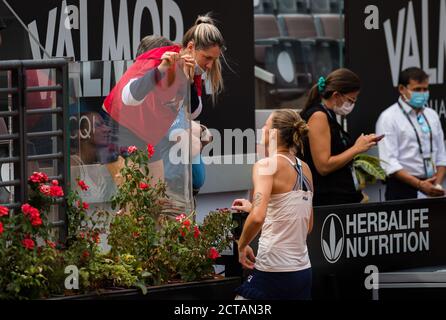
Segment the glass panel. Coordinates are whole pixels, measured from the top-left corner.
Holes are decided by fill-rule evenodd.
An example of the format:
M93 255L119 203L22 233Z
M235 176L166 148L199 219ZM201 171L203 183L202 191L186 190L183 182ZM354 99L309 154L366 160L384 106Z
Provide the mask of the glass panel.
M163 212L171 217L194 210L192 193L191 170L191 128L189 96L190 84L180 67L176 66L175 72L166 75L152 74L153 59L134 63L125 61L109 62L95 61L70 64L70 149L71 185L74 190L79 190L77 179L83 180L90 188L85 192L80 192L84 201L90 204L89 212L92 213L96 210L106 210L112 213L110 200L116 193L122 179L120 172L128 155L128 146L135 146L146 153L148 143L154 145L155 153L148 163L153 182L160 180L166 182L168 199L163 202ZM95 87L95 77L102 77L104 83ZM134 80L144 78L141 82L131 85ZM104 97L111 91L107 98Z

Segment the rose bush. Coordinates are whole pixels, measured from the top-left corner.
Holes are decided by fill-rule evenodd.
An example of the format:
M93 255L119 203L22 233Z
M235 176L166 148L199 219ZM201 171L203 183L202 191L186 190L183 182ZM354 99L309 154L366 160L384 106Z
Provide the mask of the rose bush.
M59 203L65 192L56 180L50 181L44 173L34 172L29 179L29 201L14 212L0 205L0 298L24 299L43 298L53 295L69 295L116 287L140 287L145 293L147 285L157 285L175 281L193 281L210 278L214 274L213 265L222 251L230 246L232 239L231 231L234 227L231 214L226 210L218 210L209 214L202 224L196 224L194 213L179 215L175 220L162 216L162 200L166 198L166 185L162 182L152 181L147 163L156 150L149 144L144 152L133 146L128 148L124 166L121 170L122 182L117 193L112 199L112 208L118 212L114 214L104 211L88 212L89 204L82 200L82 193L90 188L83 180L76 181L81 191L71 191L66 198L68 225L68 234L63 244L56 241L57 234L47 218L52 205ZM76 266L79 271L79 290L69 290L65 288L66 266ZM100 236L108 232L108 243L111 247L110 252L102 252L99 246Z
M148 144L147 153L133 147L121 172L123 182L116 195L112 200L112 205L118 212L110 228L109 243L112 248L110 254L112 259L122 261L122 257L131 254L134 258L133 265L138 274L138 279L146 285L157 285L167 283L171 281L193 281L211 277L213 273L213 265L218 255L214 252L223 250L229 247L232 240L231 230L233 229L232 217L228 211L211 212L200 227L195 221L195 214L181 214L174 221L162 215L161 199L166 198L166 188L165 183L152 181L148 165L148 161L155 151L153 147Z
M0 298L35 298L49 295L51 290L51 278L58 262L57 258L58 252L54 242L54 233L47 219L51 205L55 204L64 194L62 188L53 182L49 182L47 177L44 173L34 172L30 177L28 181L30 187L29 192L29 202L24 204L15 213L5 207L0 207L0 222L2 226L0 234Z

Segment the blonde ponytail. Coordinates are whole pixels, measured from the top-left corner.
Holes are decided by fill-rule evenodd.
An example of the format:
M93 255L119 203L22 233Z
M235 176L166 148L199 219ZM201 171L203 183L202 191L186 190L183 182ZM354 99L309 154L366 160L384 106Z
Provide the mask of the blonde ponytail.
M303 155L304 140L308 133L308 127L306 123L300 116L296 110L290 109L281 109L273 112L272 125L272 129L277 129L279 134L280 140L287 148L293 149L296 151L300 151Z
M189 42L193 42L196 50L204 50L217 45L223 52L225 47L225 43L222 35L219 29L216 27L214 19L208 14L202 16L198 16L194 26L189 29L184 35L182 44L184 49L188 46ZM211 70L209 70L207 76L211 84L212 90L212 99L215 104L217 95L223 91L224 85L222 75L222 67L221 60L219 57L214 63Z

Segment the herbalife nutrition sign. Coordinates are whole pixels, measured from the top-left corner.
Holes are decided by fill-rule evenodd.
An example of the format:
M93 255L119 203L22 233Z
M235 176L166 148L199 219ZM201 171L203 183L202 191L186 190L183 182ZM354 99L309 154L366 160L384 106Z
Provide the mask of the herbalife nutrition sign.
M446 243L446 217L443 212L446 207L446 198L407 201L390 202L324 207L316 207L314 214L314 228L308 239L309 252L314 274L313 279L313 288L314 298L332 298L338 295L344 298L371 298L371 293L365 288L364 283L368 266L376 266L380 273L427 266L444 265L446 258L444 251L444 243Z
M340 217L335 214L330 214L324 221L321 233L321 241L322 249L325 259L330 263L336 263L343 255L346 259L370 256L383 255L389 255L401 253L408 253L420 251L429 251L429 208L415 208L413 209L372 212L353 214L348 214Z

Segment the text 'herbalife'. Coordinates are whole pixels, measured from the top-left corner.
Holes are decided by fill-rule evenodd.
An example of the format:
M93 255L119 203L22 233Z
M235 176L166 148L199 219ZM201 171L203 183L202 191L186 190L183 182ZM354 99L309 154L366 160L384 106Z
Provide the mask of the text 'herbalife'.
M429 227L428 215L429 209L423 208L421 209L394 210L389 213L384 211L354 214L348 214L343 217L344 222L337 214L332 214L327 217L324 222L321 233L321 242L323 254L328 262L334 263L341 257L345 248L345 258L353 258L369 256L395 254L400 253L425 251L429 250Z

